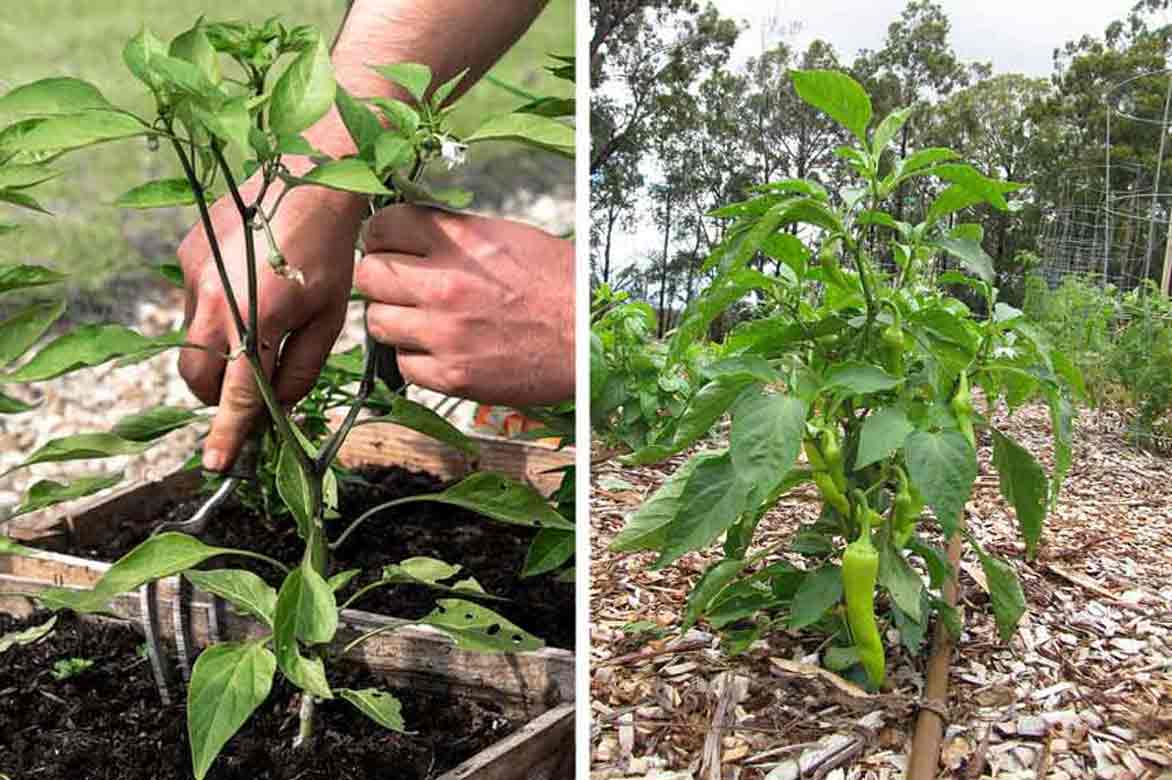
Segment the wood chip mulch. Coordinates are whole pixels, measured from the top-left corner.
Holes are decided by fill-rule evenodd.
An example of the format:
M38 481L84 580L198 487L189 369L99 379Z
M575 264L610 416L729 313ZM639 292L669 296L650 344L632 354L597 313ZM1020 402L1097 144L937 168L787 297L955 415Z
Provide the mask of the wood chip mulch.
M1091 411L1077 422L1074 463L1054 512L1048 517L1039 556L1027 562L1012 511L1001 497L987 435L980 450L981 473L966 511L969 528L986 549L1010 560L1020 576L1029 607L1016 636L1006 645L998 638L979 561L968 552L962 562L961 591L965 631L953 660L940 778L1168 780L1172 774L1172 460L1131 448L1110 420ZM719 557L719 547L690 554L664 570L652 571L655 554L614 554L607 547L629 516L683 461L682 457L657 466L624 468L613 460L595 467L592 476L591 662L592 672L592 780L643 778L647 780L779 780L892 780L903 776L924 680L927 652L911 658L892 631L887 637L889 686L872 695L818 666L822 636L778 630L742 656L728 657L706 625L679 635L686 594L706 567ZM762 523L754 549L783 541L818 514L815 490L808 486L780 503ZM1050 467L1049 414L1043 406L997 413L993 422Z

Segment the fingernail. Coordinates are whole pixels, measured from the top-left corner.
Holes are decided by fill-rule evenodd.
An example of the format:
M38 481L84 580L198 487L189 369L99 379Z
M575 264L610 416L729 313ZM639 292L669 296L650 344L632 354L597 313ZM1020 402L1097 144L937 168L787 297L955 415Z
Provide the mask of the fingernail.
M228 462L227 454L221 450L204 450L202 462L205 470L216 472L224 471L227 468Z

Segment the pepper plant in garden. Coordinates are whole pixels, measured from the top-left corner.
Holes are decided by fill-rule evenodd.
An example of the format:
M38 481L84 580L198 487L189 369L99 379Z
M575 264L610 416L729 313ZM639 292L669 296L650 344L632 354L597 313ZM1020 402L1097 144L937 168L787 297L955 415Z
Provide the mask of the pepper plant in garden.
M335 82L326 41L314 27L287 27L274 18L260 25L200 21L167 44L144 29L126 45L122 58L155 99L155 116L142 117L111 104L96 86L75 78L49 78L15 88L0 98L0 113L25 117L0 132L0 202L43 211L29 188L60 173L54 163L68 152L118 140L170 152L182 175L133 186L116 203L134 209L195 205L243 345L230 359L250 362L267 410L269 428L259 470L270 500L277 500L305 543L303 559L292 570L260 553L214 547L185 532L159 532L117 561L91 591L49 590L40 596L46 607L103 612L113 597L176 573L262 622L271 631L261 638L213 645L198 656L189 682L187 716L195 776L202 779L222 748L268 695L277 670L302 691L298 744L311 744L316 700L340 697L386 728L404 729L398 700L382 690L332 690L324 673L342 610L376 587L405 582L426 585L449 595L421 622L447 632L460 646L490 652L534 649L543 643L474 600L488 598L473 579L444 585L459 569L440 561L417 557L383 569L382 576L340 605L335 595L357 572L329 574L331 552L355 526L395 506L430 500L472 509L493 519L572 535L574 525L531 488L490 473L476 473L441 493L393 500L357 518L338 518L335 455L364 409L474 454L477 445L429 409L406 399L385 350L368 339L366 348L334 357L300 412L282 410L260 365L262 343L257 327L257 279L264 266L293 283L302 283L269 228L285 193L295 187L320 186L367 195L373 209L398 200L463 208L469 193L429 191L422 176L434 161L460 162L469 146L488 140L510 140L571 157L573 128L539 112L522 110L489 119L469 137L458 138L447 128L448 100L464 75L436 84L427 66L410 63L379 64L375 70L404 89L409 100L359 100ZM151 339L119 325L86 325L65 333L20 362L64 312L64 302L36 303L0 323L0 386L36 383L114 360L134 361L187 344L181 331ZM206 420L197 410L156 407L121 421L111 429L46 442L17 466L138 454L169 432ZM229 194L245 232L248 289L233 289L208 208L215 196ZM119 475L34 483L17 512L24 513L116 485ZM335 160L313 148L301 134L336 105L358 153ZM44 267L0 265L0 294L58 283L63 277ZM244 569L196 569L204 561L229 556L256 558L269 565L272 582ZM239 186L230 155L243 157L245 173L260 184L252 198ZM308 156L315 166L296 176L285 163L285 155ZM348 406L344 420L331 434L323 424L325 411ZM0 394L0 413L21 413L34 407ZM32 552L0 538L0 552ZM547 571L566 563L568 553L549 566Z
M963 511L978 472L977 445L990 442L1003 496L1014 508L1028 556L1037 552L1043 520L1071 463L1072 408L1068 395L1080 383L1077 371L1018 310L997 301L992 262L981 246L981 227L962 221L965 208L980 203L1010 209L1006 196L1021 185L991 179L946 148L927 148L895 160L887 151L911 112L903 109L873 123L871 101L862 87L842 72L810 70L792 74L798 95L848 130L853 142L836 150L855 180L847 188L831 193L813 179L772 181L754 188L752 197L711 213L732 222L705 265L716 279L689 307L667 343L663 374L671 383L721 311L753 292L773 314L738 325L705 363L683 373L702 380L681 411L643 410L650 435L625 460L635 465L661 462L692 447L726 414L732 415L727 449L701 451L681 466L633 515L612 544L616 551L654 551L662 568L723 538L723 557L703 573L688 596L684 629L702 619L724 632L726 647L737 652L774 629L814 629L829 635L822 663L877 688L886 678L885 627L894 625L907 649L920 649L933 614L959 635L959 615L941 597L941 585L954 573L938 540L962 535L982 562L1000 635L1011 637L1026 605L1012 565L985 551L965 529ZM992 409L1001 400L1012 410L1036 398L1048 403L1053 422L1054 468L1048 475L1032 454L992 423ZM754 534L765 513L792 490L812 481L821 499L821 515L780 546L754 547ZM941 183L940 192L919 224L901 222L883 209L904 181L929 176ZM596 328L591 381L607 385L615 334ZM989 315L981 319L944 287L972 289L986 304ZM760 253L780 262L778 276L765 276L749 264ZM631 425L626 415L595 413L596 426ZM775 558L785 548L806 558L805 568ZM936 273L938 257L954 259L960 269ZM971 388L981 388L985 404L976 403Z

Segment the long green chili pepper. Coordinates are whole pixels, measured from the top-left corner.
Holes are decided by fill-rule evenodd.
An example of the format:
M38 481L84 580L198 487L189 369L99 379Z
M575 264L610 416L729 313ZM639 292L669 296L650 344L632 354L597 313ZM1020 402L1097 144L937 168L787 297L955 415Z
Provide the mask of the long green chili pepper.
M892 519L892 537L896 550L905 547L913 532L924 507L924 501L911 486L903 469L897 465L896 470L899 481L899 489L893 502Z
M959 429L975 450L976 446L976 441L972 423L973 408L967 374L962 372L959 379L957 391L950 402L951 409L956 419Z
M876 688L882 687L885 677L885 654L874 611L874 596L879 570L879 554L871 540L871 526L881 518L867 505L864 496L856 491L856 500L861 529L859 537L847 546L842 559L842 574L848 624L850 628L855 647L869 682Z
M826 502L845 517L850 517L850 505L845 495L838 488L830 474L824 471L813 471L812 478Z
M822 430L820 438L821 450L827 471L831 476L839 491L845 494L847 487L843 463L843 453L836 434L833 429L827 427Z
M904 351L906 347L906 342L901 325L900 313L898 307L889 301L884 301L893 313L893 321L881 332L881 339L883 346L884 365L888 372L900 377L904 371Z

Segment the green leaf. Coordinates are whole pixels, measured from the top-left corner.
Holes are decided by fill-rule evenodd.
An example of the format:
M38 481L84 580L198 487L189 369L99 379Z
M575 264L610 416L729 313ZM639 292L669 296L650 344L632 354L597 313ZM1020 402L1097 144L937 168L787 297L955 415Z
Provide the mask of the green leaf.
M0 636L0 654L15 646L21 646L36 643L49 634L56 624L57 616L53 615L44 623L21 630L8 633Z
M770 493L775 485L782 481L797 459L805 429L807 404L796 397L778 394L757 394L737 404L733 414L729 450L733 467L743 481L754 487L750 503L755 503Z
M10 114L32 116L47 116L76 112L88 109L114 109L98 88L83 80L67 77L50 77L14 88L0 99L0 114Z
M543 496L530 486L493 473L481 472L470 476L441 493L414 497L410 500L428 500L460 506L499 521L519 525L574 530L574 524L559 514L552 508Z
M743 570L746 564L744 560L731 558L719 561L708 568L694 586L688 596L684 619L680 631L683 635L703 616L708 607L727 585L736 579Z
M252 118L248 106L248 98L242 96L222 102L218 100L207 102L193 101L190 105L193 116L218 138L227 143L233 143L246 153L252 149L251 132L254 127Z
M907 437L914 429L903 407L887 407L873 412L865 419L861 430L858 449L854 465L855 470L860 470L889 456L894 452L902 448Z
M405 88L419 103L423 102L427 90L432 80L432 70L425 65L414 63L397 63L383 66L375 66L371 68L387 79Z
M421 120L417 111L402 101L382 98L375 98L370 101L380 108L384 116L399 132L404 137L410 139L419 128Z
M36 120L21 134L0 139L0 156L18 153L62 152L80 148L103 142L147 134L150 130L137 118L121 112L101 110L91 110L84 112L54 116Z
M669 344L669 357L672 364L679 363L691 347L708 329L714 319L730 305L739 300L753 289L769 289L775 281L751 269L740 269L717 277L705 292L692 301L684 313Z
M70 461L139 454L150 447L149 443L131 442L109 433L89 433L74 435L52 440L43 445L18 466L13 467L6 473L38 463Z
M278 136L298 134L314 124L329 111L335 100L336 84L326 42L318 34L311 44L304 49L280 76L273 89L269 107L269 118L271 127Z
M1045 472L1030 453L1013 440L993 428L993 463L999 474L1001 493L1014 507L1029 558L1036 555L1048 503L1048 491L1049 483Z
M171 333L155 338L148 338L119 325L86 325L78 328L58 338L43 348L29 362L7 375L0 378L4 383L24 383L48 380L79 369L96 366L117 358L157 348L167 348L181 345L183 333Z
M848 130L862 143L867 143L866 130L872 115L872 106L870 98L862 86L845 73L829 70L799 70L790 72L797 94L807 103L825 113Z
M1002 211L1008 210L1008 204L1004 197L1006 193L1021 189L1023 185L998 180L987 177L970 164L962 163L947 163L933 167L931 173L943 180L948 181Z
M34 549L20 544L8 537L0 535L0 555L18 555L35 557L40 551Z
M913 106L893 111L883 119L873 134L871 147L873 155L881 155L891 142L904 126L913 112Z
M183 576L196 586L206 592L223 598L241 610L261 620L271 629L277 601L277 591L254 573L246 570L225 570L208 571L196 570L184 571Z
M112 475L76 478L70 483L61 483L50 480L41 480L29 487L20 504L13 513L13 517L37 511L63 502L85 497L114 486L121 482L124 476L123 471Z
M90 590L77 590L65 587L54 587L43 590L37 596L37 602L45 608L54 611L65 609L81 614L113 614L109 604L110 597Z
M431 100L432 107L436 110L440 109L468 74L470 69L465 68L435 89L432 95ZM573 116L574 110L567 112L562 111L552 114L546 113L547 117L551 115L556 116L568 114ZM544 113L539 111L529 111L532 113Z
M837 565L826 565L808 573L803 579L799 588L792 601L792 606L788 626L792 630L799 630L817 622L843 598L843 587L841 571Z
M442 599L437 601L437 608L419 622L442 630L454 639L457 646L463 649L488 653L532 651L545 646L542 640L530 634L491 610L471 602L455 599Z
M352 140L362 157L368 157L367 152L374 147L376 142L384 132L381 124L373 113L362 103L357 100L339 84L336 89L335 104Z
M65 301L53 301L45 303L36 303L22 310L0 323L0 366L6 366L20 357L40 339L65 311Z
M228 642L215 644L202 652L194 664L188 690L187 709L188 732L192 755L193 771L197 780L202 780L223 747L270 694L276 664L273 654L265 646L268 637L248 642Z
M314 510L311 500L311 485L310 480L314 478L304 470L299 459L292 448L299 445L288 442L282 442L278 457L275 480L277 491L282 501L293 515L297 524L298 532L302 539L309 539Z
M402 733L405 729L399 700L391 694L375 689L338 689L339 696L352 704L361 712L372 720L385 728Z
M126 440L138 442L146 442L155 440L194 421L204 418L189 409L161 405L123 418L112 428L112 433Z
M0 189L19 189L34 186L48 181L60 175L60 173L42 164L14 164L0 167Z
M937 147L930 147L917 150L898 163L896 169L897 175L895 180L900 181L920 172L930 172L930 167L942 162L958 158L959 156L956 152L950 149Z
M753 486L740 480L730 455L726 453L718 457L699 464L688 481L680 498L682 510L668 527L660 555L652 566L657 569L664 567L689 552L705 548L735 523L747 506L747 498Z
M374 150L375 166L378 171L383 172L400 169L409 164L415 157L414 145L408 140L393 132L383 132L377 138L374 144Z
M879 585L886 589L899 609L916 623L923 623L923 617L921 609L923 585L920 575L913 570L908 562L899 551L890 543L890 535L886 535L880 549L880 568L878 578Z
M273 640L278 664L289 679L304 690L322 698L333 698L324 674L324 668L320 658L305 659L300 653L298 640L313 643L329 642L333 637L338 625L338 610L333 590L313 568L303 564L288 574L279 591L273 619L274 629Z
M1007 642L1011 639L1021 618L1026 613L1026 599L1016 572L1007 562L989 555L978 546L977 550L988 585L991 604L1002 641Z
M325 162L311 170L301 177L302 181L336 190L367 194L390 195L394 193L387 189L370 168L368 163L358 158L349 158Z
M937 433L918 431L907 437L905 445L905 456L909 477L913 485L934 510L946 536L950 536L957 527L978 472L976 453L963 434L955 430L945 430Z
M23 208L45 214L51 214L36 199L24 192L15 190L6 190L0 189L0 202L5 202Z
M351 569L336 573L327 580L327 583L335 593L343 589L351 581L357 576L362 573L362 569Z
M27 412L37 408L37 405L28 403L1 393L0 394L0 414L18 414Z
M1069 400L1055 389L1047 393L1047 400L1050 411L1054 451L1054 472L1052 476L1052 488L1050 492L1052 503L1057 501L1061 485L1072 464L1072 451L1074 410Z
M995 277L992 258L985 251L980 242L968 239L945 237L937 240L935 246L956 257L966 269L986 282L993 282Z
M473 144L488 141L513 141L572 158L575 152L575 128L558 120L533 114L507 114L489 120L464 140L466 144Z
M627 521L625 526L611 542L610 549L616 552L630 552L644 550L659 550L666 538L667 529L683 508L682 497L685 488L698 466L710 460L718 459L720 455L702 454L689 460L678 469L648 498L641 503L639 507Z
M427 407L404 397L396 395L392 400L392 409L388 414L378 417L376 421L396 424L424 434L432 438L456 448L474 457L479 454L479 445L446 419Z
M671 440L665 444L654 443L641 448L623 460L625 464L642 465L658 462L686 449L709 432L712 426L733 404L748 387L758 382L755 377L740 373L722 375L705 385L691 398L676 427Z
M0 264L0 294L15 290L38 287L61 282L68 278L63 274L41 266L20 264Z
M878 366L857 362L847 362L835 366L826 373L823 390L839 389L846 390L853 395L861 395L886 391L899 386L903 380L889 374Z
M117 198L113 205L123 208L148 209L191 205L196 203L196 197L185 177L153 181L134 187Z
M163 79L151 66L151 61L159 57L167 56L167 50L162 41L153 35L145 26L138 34L128 41L123 50L123 59L128 68L138 79L144 83L154 92L159 92L163 86Z
M575 549L575 536L573 532L558 529L542 528L531 542L521 574L522 578L537 576L558 569L573 557Z
M217 53L204 30L202 19L191 28L173 39L169 48L170 56L193 64L210 84L220 84L221 76Z
M127 553L110 567L94 587L93 592L108 598L135 589L147 582L180 573L216 556L236 553L232 549L209 546L194 537L179 532L165 532L149 538Z

